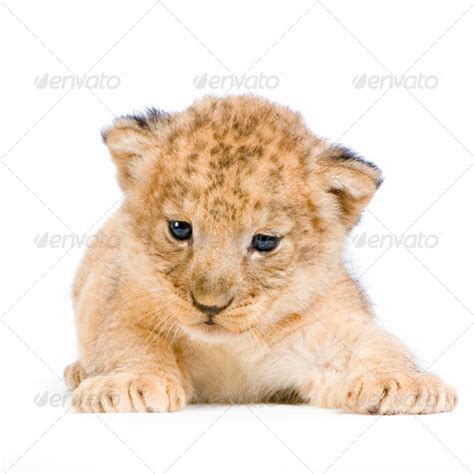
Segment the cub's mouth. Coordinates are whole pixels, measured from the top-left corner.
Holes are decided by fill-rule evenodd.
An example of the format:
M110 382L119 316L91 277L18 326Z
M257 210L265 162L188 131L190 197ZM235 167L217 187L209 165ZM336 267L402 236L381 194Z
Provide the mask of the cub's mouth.
M203 323L209 326L214 326L216 324L213 319L212 316L209 316L207 321L206 321Z
M183 325L183 329L190 337L198 339L204 342L222 342L236 337L240 334L225 327L214 320L208 318L208 320L189 325Z
M223 337L236 337L245 333L252 329L255 323L245 321L236 317L230 317L228 318L207 316L207 319L191 324L183 325L183 330L192 336L207 339L213 339Z
M183 332L193 338L202 339L208 341L218 342L224 339L235 338L258 328L262 323L262 310L252 306L252 302L242 301L235 302L234 297L230 298L224 305L219 306L205 305L197 301L191 292L191 301L186 301L186 305L181 306L180 313L179 322Z

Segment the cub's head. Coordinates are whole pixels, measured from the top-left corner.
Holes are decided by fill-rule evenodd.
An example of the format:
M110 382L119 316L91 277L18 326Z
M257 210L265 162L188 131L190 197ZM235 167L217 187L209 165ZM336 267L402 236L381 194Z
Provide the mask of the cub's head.
M342 271L341 252L345 237L371 198L380 182L380 173L373 165L362 160L346 149L329 145L311 133L298 114L260 98L235 96L221 99L206 98L195 103L184 112L168 114L152 110L143 115L119 118L103 135L118 170L119 181L125 192L126 200L123 210L128 263L134 274L156 297L156 312L166 324L179 328L191 335L214 341L237 334L263 333L271 326L304 311Z

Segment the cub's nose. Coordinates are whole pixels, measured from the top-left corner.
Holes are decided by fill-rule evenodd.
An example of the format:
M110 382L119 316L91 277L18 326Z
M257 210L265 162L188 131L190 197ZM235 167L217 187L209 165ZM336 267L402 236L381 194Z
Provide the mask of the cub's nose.
M193 305L200 311L208 316L209 316L210 320L212 319L211 318L225 309L230 305L233 299L232 297L225 305L221 306L211 306L202 304L195 299L193 295L192 297Z

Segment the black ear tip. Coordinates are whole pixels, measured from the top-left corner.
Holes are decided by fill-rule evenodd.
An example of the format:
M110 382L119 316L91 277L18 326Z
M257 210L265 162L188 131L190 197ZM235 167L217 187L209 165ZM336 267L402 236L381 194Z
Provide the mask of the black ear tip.
M377 168L379 170L380 174L378 180L376 181L376 185L377 189L383 184L384 180L384 178L381 173L379 169Z
M151 124L165 120L167 120L170 118L170 114L159 109L154 107L148 107L142 112L134 113L127 115L122 118L126 119L131 120L142 129L149 130Z
M104 128L100 131L100 133L103 144L107 145L107 141L108 129Z
M357 162L362 164L368 167L373 171L375 175L376 185L377 189L381 186L384 180L381 169L376 165L372 162L364 158L353 150L347 147L340 145L336 145L333 150L334 150L332 157L332 159L349 162Z
M171 114L154 107L148 107L143 110L145 111L120 116L115 118L111 126L103 128L101 131L101 137L104 144L107 144L107 138L110 130L119 124L129 124L127 125L138 127L143 130L150 130L152 125L161 122L167 121L171 118Z

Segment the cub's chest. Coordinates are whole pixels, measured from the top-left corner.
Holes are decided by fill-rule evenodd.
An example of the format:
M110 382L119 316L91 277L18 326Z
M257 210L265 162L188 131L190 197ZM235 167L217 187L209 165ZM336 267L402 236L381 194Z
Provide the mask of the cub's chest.
M185 365L194 383L196 402L233 403L251 403L261 399L263 394L267 389L264 382L265 369L268 365L268 356L261 350L248 351L236 348L228 348L224 346L212 346L208 347L198 346L188 346L184 352L184 359Z
M328 336L319 336L311 329L302 336L295 333L273 346L267 345L213 345L189 344L183 351L183 362L193 381L195 392L195 402L226 403L256 403L274 400L282 395L300 393L302 388L310 381L323 385L326 381L340 376L350 356L340 345L335 345Z

